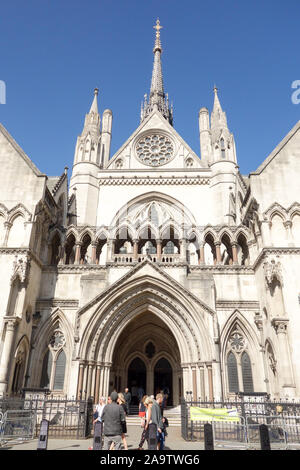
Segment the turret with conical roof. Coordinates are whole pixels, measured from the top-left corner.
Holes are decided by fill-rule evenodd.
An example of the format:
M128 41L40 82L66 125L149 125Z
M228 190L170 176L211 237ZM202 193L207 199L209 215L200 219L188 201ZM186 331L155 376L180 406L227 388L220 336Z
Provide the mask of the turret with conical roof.
M78 138L75 150L74 161L74 165L83 162L91 162L97 165L101 164L100 163L100 115L98 111L98 107L97 98L99 90L95 87L93 101L90 110L88 114L86 114L83 130L81 134Z
M199 119L200 141L201 155L202 161L209 165L217 161L221 161L228 160L236 163L236 157L235 144L233 134L229 132L226 114L222 109L218 95L218 90L216 86L214 86L214 103L209 125L209 113L207 108L201 108L199 112Z
M84 126L81 134L77 139L75 150L72 176L70 182L70 190L72 194L75 187L76 189L77 225L90 224L95 225L95 216L97 208L98 192L97 179L98 173L101 167L102 153L101 135L100 128L100 115L98 109L98 94L99 90L95 87L94 95L90 110L85 117Z

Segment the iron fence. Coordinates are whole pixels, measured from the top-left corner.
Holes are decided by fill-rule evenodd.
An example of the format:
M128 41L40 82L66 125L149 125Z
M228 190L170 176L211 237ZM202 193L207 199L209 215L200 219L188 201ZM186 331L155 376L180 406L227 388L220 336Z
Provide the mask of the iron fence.
M44 399L38 398L4 398L0 399L0 413L4 414L9 411L19 412L23 411L34 418L34 437L39 437L40 429L42 419L47 419L49 422L49 437L85 438L91 436L92 432L93 408L93 399L81 400L62 398L45 397Z
M240 418L240 423L222 422L214 422L214 431L215 435L219 441L240 443L244 443L252 441L258 438L258 429L260 424L267 424L273 441L300 444L300 402L296 400L290 400L284 399L276 400L270 399L266 396L251 397L249 398L237 395L235 399L227 400L201 400L195 401L187 399L182 399L181 404L181 435L185 440L204 441L204 427L205 421L195 421L191 419L191 407L218 409L224 408L231 409L236 409L237 413Z
M11 441L22 442L28 440L33 439L35 432L35 414L27 410L8 410L4 413L0 413L0 447Z

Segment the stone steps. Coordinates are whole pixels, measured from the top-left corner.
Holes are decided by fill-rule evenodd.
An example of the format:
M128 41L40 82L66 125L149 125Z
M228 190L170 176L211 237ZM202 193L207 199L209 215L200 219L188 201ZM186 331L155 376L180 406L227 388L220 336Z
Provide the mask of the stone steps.
M178 407L170 407L165 410L164 415L168 420L169 422L169 426L176 427L180 427L181 425L181 417L180 406ZM134 407L130 407L130 414L126 419L127 425L135 425L140 426L141 420L139 416L138 415L138 408L137 406L135 410Z

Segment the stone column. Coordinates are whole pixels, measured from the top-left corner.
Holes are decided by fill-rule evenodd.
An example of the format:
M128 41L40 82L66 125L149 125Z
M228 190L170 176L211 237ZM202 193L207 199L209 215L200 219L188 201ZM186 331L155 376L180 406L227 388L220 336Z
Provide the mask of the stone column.
M205 259L204 248L204 244L201 244L200 247L200 254L199 261L198 259L199 264L205 264Z
M0 392L6 392L7 390L9 375L13 375L12 374L9 368L11 364L11 358L13 357L14 351L13 351L15 331L16 331L19 320L19 318L13 318L3 317L6 322L6 330L4 343L2 353L1 359L0 376Z
M175 406L179 404L180 404L179 395L179 374L176 368L176 372L174 369L173 374L173 405Z
M147 394L150 395L154 394L154 372L153 368L149 366L149 368L147 368L147 385L146 383L147 390Z
M109 388L110 370L111 364L106 364L104 367L104 375L103 388L103 392L104 396L108 396L109 392Z
M77 399L79 400L80 398L83 399L83 382L84 364L82 363L80 363L79 366L78 382L77 393Z
M233 261L232 259L233 263L234 264L238 264L237 249L237 243L232 243L231 245L232 249Z
M108 240L107 241L107 261L110 262L114 261L115 249L115 239L110 239Z
M283 318L276 318L272 320L272 324L274 327L277 335L279 348L279 355L278 353L280 371L279 378L281 382L281 386L285 394L289 396L295 396L295 386L293 378L293 374L288 340L287 327L289 319Z
M261 354L264 372L264 381L266 389L266 391L269 395L270 392L270 388L269 375L268 367L266 359L266 353L264 345L265 341L264 342L263 325L263 320L259 312L256 312L254 321L259 332L260 342L259 341L260 347L260 351L259 351Z
M184 262L188 261L187 260L187 257L186 240L187 239L183 238L181 239L180 240L180 260Z
M81 242L79 242L75 244L75 259L74 264L79 264L80 262L80 256L81 246L82 246Z
M213 380L212 369L212 365L207 365L208 377L209 396L209 400L212 401L214 397L213 390Z
M95 242L94 241L91 245L92 249L91 247L91 264L96 264L96 255L97 243Z
M288 246L295 246L295 243L293 242L293 238L291 229L292 225L292 221L288 220L289 221L284 222L284 226L286 229L287 234Z
M185 365L183 365L182 370L183 388L183 395L185 399L186 397L186 392L192 391L191 390L189 379L189 368Z
M200 375L201 393L201 399L204 400L205 400L206 396L205 383L205 370L203 365L201 365L200 368Z
M193 392L193 401L197 401L197 373L196 366L192 366L192 374Z
M10 230L12 226L12 223L10 222L6 222L4 223L5 231L3 242L3 246L7 246L8 238Z
M58 265L60 265L64 264L65 260L65 246L64 244L59 247L59 260Z
M91 389L92 379L93 367L92 363L89 363L87 369L87 386L86 384L87 399L91 394Z
M99 398L100 384L100 378L101 366L98 364L97 363L96 370L95 387L94 397L94 402L97 403L99 402Z
M161 261L162 253L162 241L161 239L157 239L156 241L157 247L157 261L159 262Z
M100 364L100 369L99 386L99 396L104 396L103 389L104 373L104 369L103 364Z
M216 263L219 264L221 263L221 254L220 247L221 243L220 242L216 242L215 244L216 250Z
M133 259L134 261L138 261L138 244L139 240L138 239L134 239L133 242Z

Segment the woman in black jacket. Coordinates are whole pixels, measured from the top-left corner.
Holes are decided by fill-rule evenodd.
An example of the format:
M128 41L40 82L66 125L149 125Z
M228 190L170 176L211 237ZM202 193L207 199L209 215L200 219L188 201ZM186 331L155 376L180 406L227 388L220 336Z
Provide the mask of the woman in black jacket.
M127 408L125 399L123 394L122 393L118 393L118 398L117 403L123 408L125 413L125 418L127 415ZM126 450L128 450L127 442L126 439L126 435L127 431L126 420L123 427L122 438L122 439L125 451Z

